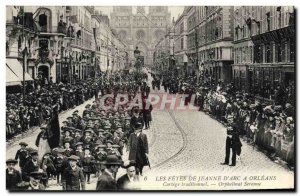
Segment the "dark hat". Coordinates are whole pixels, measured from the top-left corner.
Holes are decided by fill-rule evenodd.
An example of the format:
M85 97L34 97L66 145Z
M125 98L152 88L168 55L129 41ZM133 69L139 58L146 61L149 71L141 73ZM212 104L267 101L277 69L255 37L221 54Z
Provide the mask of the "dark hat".
M124 163L120 160L119 159L116 155L108 155L106 159L103 163L103 164L108 165L120 165L120 166Z
M28 144L24 142L20 142L19 145L28 146Z
M230 127L227 127L227 135L232 135L233 133L233 129L230 125Z
M83 131L79 129L75 129L74 132L74 133L77 132L81 132Z
M105 130L107 130L111 128L111 127L107 125L102 128Z
M74 118L70 116L68 117L66 118L68 119L72 119Z
M84 107L87 108L91 106L92 105L88 104Z
M65 139L63 142L64 144L67 143L71 143L71 139Z
M98 148L106 148L106 145L102 144L95 146Z
M30 150L30 155L33 156L38 155L38 151L36 150L32 150L31 152Z
M48 128L45 126L40 127L41 130L44 130Z
M125 169L129 168L129 167L137 165L135 164L137 163L133 160L128 161L124 162L122 166L121 167Z
M84 133L88 132L93 133L94 131L90 128L89 128L85 130Z
M135 130L136 129L142 129L143 125L142 127L142 123L138 122L134 125Z
M81 142L77 142L75 145L75 146L82 145L84 144Z
M14 159L8 159L7 161L6 159L6 164L12 164L10 163L17 164L18 162L18 161Z
M106 143L108 143L112 144L114 143L110 140L107 140Z
M123 132L119 130L114 131L119 134L122 134Z
M30 178L31 177L35 179L41 179L43 175L43 172L35 171L36 172L31 172L30 174Z
M62 123L68 123L68 121L62 121Z
M53 155L50 153L45 153L43 157Z
M78 156L72 155L69 157L68 156L68 160L75 160L76 161L80 159Z
M65 149L61 148L57 148L55 151L58 153L64 153L65 151Z
M84 150L91 150L91 146L89 145L85 145L83 149Z
M72 127L66 127L63 131L64 135L66 132L72 133L70 132L73 132L74 128Z

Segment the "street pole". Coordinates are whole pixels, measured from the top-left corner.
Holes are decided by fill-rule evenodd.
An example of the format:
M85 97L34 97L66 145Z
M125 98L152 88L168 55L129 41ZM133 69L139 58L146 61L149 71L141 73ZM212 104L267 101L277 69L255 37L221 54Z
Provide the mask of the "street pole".
M199 81L199 75L198 60L198 37L197 26L195 29L195 35L196 49L196 64L195 69L196 67L196 72L197 76L196 74L197 82L198 85Z
M26 59L25 60L26 57L27 50L26 45L26 41L24 33L24 18L25 20L24 13L24 8L23 6L22 21L23 19L22 24L22 36L24 43L23 58L23 106L25 106L25 75Z

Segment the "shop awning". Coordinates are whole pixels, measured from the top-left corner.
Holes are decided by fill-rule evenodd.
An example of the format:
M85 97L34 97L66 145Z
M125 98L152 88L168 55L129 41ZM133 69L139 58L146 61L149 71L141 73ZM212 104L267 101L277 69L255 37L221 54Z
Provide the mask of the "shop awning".
M6 66L8 66L15 75L22 81L23 81L23 68L20 62L16 59L14 59L6 58ZM33 80L30 75L26 72L25 73L25 81L31 81Z
M21 81L13 72L6 64L6 86L8 86L21 85Z

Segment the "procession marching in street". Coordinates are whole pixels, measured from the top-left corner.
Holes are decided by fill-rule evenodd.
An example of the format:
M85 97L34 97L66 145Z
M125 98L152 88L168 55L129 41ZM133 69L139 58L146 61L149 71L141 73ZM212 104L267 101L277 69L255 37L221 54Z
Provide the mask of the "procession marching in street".
M138 6L134 14L131 6L112 6L111 16L103 14L100 6L7 6L6 35L6 130L7 153L6 168L6 189L10 191L46 191L50 190L73 191L104 191L137 190L161 190L169 187L152 187L151 181L146 182L149 176L159 173L159 179L165 179L164 172L176 175L205 171L204 176L219 171L233 175L237 172L246 175L254 171L260 163L264 163L263 169L252 175L268 175L263 173L282 171L283 181L294 174L295 166L296 97L295 82L295 12L293 6L183 6L177 19L171 20L171 6L150 6L146 15L145 6ZM192 182L182 182L182 190L200 188L184 185ZM203 188L218 190L224 188L218 184ZM288 188L294 188L293 179L289 178ZM270 188L266 186L245 188L247 189ZM278 179L274 186L283 182ZM173 185L171 180L165 184Z
M59 110L59 104L56 104L49 116L48 125L41 127L41 131L37 137L36 142L37 150L22 141L20 144L21 149L17 151L15 158L7 160L7 189L12 190L19 190L36 189L43 190L48 187L49 180L56 180L57 184L61 185L63 190L85 190L85 183L90 184L91 175L95 175L99 177L97 184L96 190L109 190L126 189L127 183L131 182L131 176L133 181L137 181L139 175L143 175L143 167L149 164L148 157L148 145L147 136L141 132L144 126L148 130L151 119L151 109L146 107L140 108L133 103L118 105L118 102L125 100L117 99L117 93L127 94L130 102L136 94L140 94L144 104L149 93L147 89L147 75L144 73L137 73L133 74L117 74L109 78L101 77L92 84L100 91L92 91L96 98L92 105L87 104L81 117L76 110L64 121L59 134L55 133L55 129L53 129L56 125L53 119ZM119 166L128 170L130 180L123 177L120 183L114 182ZM128 160L123 161L122 156L125 151L129 152ZM106 99L101 103L100 98L106 95L113 95ZM19 162L20 172L12 168ZM36 179L39 179L39 186L35 185ZM133 169L136 175L131 174Z

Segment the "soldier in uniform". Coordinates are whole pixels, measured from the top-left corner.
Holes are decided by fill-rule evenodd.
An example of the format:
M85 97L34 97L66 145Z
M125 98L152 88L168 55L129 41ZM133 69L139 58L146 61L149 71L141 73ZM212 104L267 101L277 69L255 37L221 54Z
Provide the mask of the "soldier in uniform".
M27 160L28 154L28 150L27 152L26 146L28 146L28 144L24 142L20 142L19 144L21 147L22 148L18 150L15 157L16 160L19 160L19 166L21 170L22 172L24 167L24 166Z
M117 190L117 184L115 179L116 173L117 175L118 170L122 164L122 162L114 155L108 155L106 161L102 164L105 164L106 168L100 176L98 180L96 190Z
M83 172L81 168L77 166L77 162L79 159L80 158L74 155L73 155L68 158L69 162L69 166L64 170L63 179L63 190L69 190L74 191L81 190L85 190L85 180Z
M18 161L14 159L8 159L6 162L7 167L6 172L6 189L9 190L16 190L18 188L17 185L19 183L22 181L21 174L18 170L15 169L15 165L16 165Z

